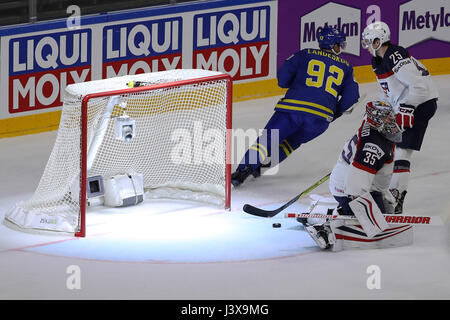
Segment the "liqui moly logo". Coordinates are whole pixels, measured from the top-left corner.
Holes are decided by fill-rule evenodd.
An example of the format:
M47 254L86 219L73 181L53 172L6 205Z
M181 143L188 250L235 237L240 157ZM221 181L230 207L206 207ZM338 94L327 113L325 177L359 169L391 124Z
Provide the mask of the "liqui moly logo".
M105 27L103 31L104 46L103 47L103 78L133 74L145 73L169 70L181 68L182 64L182 18L179 17L172 18L130 23Z
M201 14L194 16L194 28L193 67L199 69L203 69L228 73L236 80L267 76L269 72L269 63L270 7L264 6L236 10Z
M412 0L407 3L400 5L399 16L399 44L405 47L410 47L427 39L435 39L450 42L450 2L447 0L436 0L432 1Z
M319 48L317 40L322 29L326 26L331 26L336 28L343 32L346 36L347 47L344 52L359 56L360 54L360 46L361 14L360 9L358 9L336 3L330 2L301 17L300 22L300 49L311 48Z
M91 30L77 30L11 39L9 43L9 100L9 113L15 113L60 106L65 88L69 84L91 80L91 61L90 57L91 45Z

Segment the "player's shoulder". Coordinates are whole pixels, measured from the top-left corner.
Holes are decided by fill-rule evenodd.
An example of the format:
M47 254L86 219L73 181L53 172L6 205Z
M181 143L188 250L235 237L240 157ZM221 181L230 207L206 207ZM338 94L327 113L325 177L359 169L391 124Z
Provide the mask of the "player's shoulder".
M392 44L391 43L386 51L386 54L391 54L396 52L404 57L409 57L409 54L407 50L403 47L398 45Z
M306 48L307 49L302 49L298 51L293 55L297 56L304 56L308 55L310 49Z
M308 49L302 49L304 50L300 50L296 52L295 52L285 59L285 61L294 61L303 60L306 54L307 54L306 50Z
M344 70L344 72L353 72L353 66L345 59L340 55L335 55L336 59L336 62L334 62L338 64L340 68Z
M350 63L339 55L337 55L331 52L332 51L327 51L320 49L307 48L300 51L304 54L305 59L312 59L319 60L327 64L332 64L337 65L343 69L346 70L351 70L353 69Z
M384 55L383 59L386 64L391 68L395 66L400 62L410 57L409 53L404 47L392 44L390 44Z

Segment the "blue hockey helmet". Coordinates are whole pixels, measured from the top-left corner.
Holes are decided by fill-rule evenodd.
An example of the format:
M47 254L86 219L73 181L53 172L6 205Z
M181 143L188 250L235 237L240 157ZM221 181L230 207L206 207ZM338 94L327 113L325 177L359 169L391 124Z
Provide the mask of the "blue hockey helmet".
M338 44L341 49L345 49L346 45L346 37L344 33L337 29L329 26L325 26L320 32L318 39L319 47L320 49L324 49L331 50L334 52L333 48L334 44Z

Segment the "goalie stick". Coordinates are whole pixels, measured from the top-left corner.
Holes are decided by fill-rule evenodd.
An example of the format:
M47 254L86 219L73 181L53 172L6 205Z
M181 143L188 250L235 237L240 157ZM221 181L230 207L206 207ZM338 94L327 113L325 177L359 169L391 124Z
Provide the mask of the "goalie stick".
M401 224L424 225L443 225L442 220L437 216L434 217L430 216L412 216L389 214L382 215L385 217L387 223L392 224ZM337 220L335 219L344 220L353 220L357 221L357 218L354 216L334 214L329 215L325 214L297 213L286 213L284 218L314 218L332 220Z
M329 179L331 173L328 173L328 174L315 183L311 186L296 196L288 202L282 206L277 209L273 210L264 210L253 206L246 203L243 207L243 211L249 214L262 217L272 217L274 216L288 207L303 197L311 191Z

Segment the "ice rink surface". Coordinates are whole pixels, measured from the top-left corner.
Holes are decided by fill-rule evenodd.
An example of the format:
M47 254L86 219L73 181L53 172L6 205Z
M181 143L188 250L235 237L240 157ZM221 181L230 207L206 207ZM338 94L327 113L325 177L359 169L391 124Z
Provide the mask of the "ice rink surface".
M87 212L87 238L22 233L0 224L0 299L163 299L167 300L266 299L302 300L307 299L450 299L450 225L414 227L414 245L396 248L367 250L347 250L335 253L319 250L300 224L293 219L284 219L282 213L270 219L255 217L242 212L242 205L247 203L267 209L277 208L330 172L346 140L352 136L361 123L364 108L360 108L334 122L324 134L295 151L279 168L277 174L248 179L241 187L232 190L232 210L228 212L218 208L187 201L151 200L132 208L121 209L99 208ZM433 76L441 94L437 113L432 119L421 151L413 155L412 176L404 210L410 215L450 216L450 76ZM6 210L18 201L27 199L35 190L51 151L56 135L56 131L0 140L0 218L2 222ZM279 97L272 97L233 104L233 128L264 128ZM285 212L299 212L306 209L314 199L321 198L325 206L335 206L328 191L327 182ZM69 290L66 285L68 266L77 265L81 271L81 290ZM381 272L381 289L368 290L367 284L370 274L367 268L376 265ZM376 83L360 84L360 92L377 99ZM273 222L281 222L281 228L272 228Z

